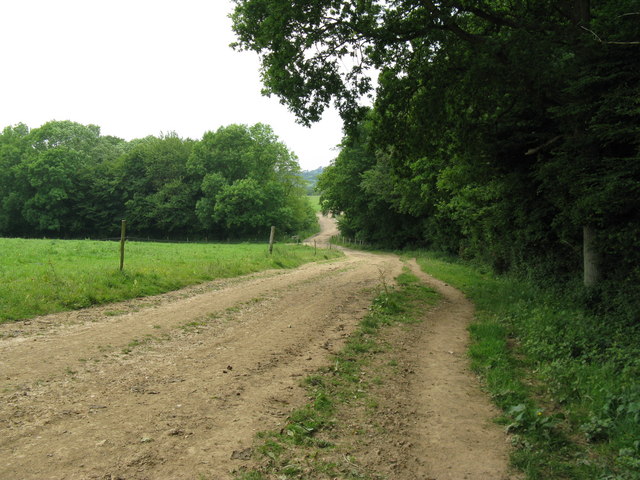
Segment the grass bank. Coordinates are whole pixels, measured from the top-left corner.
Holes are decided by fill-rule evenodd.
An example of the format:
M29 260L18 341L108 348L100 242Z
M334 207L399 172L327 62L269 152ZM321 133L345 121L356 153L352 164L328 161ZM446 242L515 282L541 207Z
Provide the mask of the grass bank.
M253 470L237 472L236 480L298 479L303 480L337 479L346 480L372 480L380 477L359 463L353 452L356 448L347 439L357 442L374 433L365 427L365 423L375 423L379 399L372 393L389 378L398 375L397 364L393 360L393 345L388 345L383 336L385 327L404 324L408 325L420 322L422 313L439 300L439 294L419 282L412 274L405 272L398 277L398 288L392 288L383 284L369 312L361 321L358 329L350 336L342 350L330 358L330 365L303 380L310 402L292 412L280 431L266 431L258 434L258 444L254 455L259 466ZM375 434L384 434L376 429Z
M56 312L162 293L186 286L220 278L227 278L268 269L294 268L304 263L337 257L341 254L334 250L323 250L314 255L314 249L300 245L275 245L273 255L268 254L267 244L193 244L130 242L126 244L125 269L119 272L119 243L82 240L66 240L0 239L0 308L0 323Z
M513 435L514 449L512 460L530 479L640 480L640 339L638 325L625 325L616 319L588 311L588 294L578 284L563 291L541 287L522 279L495 276L487 271L419 251L416 256L423 270L463 290L477 306L477 320L470 328L473 344L470 350L472 368L481 374L494 401L504 412L500 420Z

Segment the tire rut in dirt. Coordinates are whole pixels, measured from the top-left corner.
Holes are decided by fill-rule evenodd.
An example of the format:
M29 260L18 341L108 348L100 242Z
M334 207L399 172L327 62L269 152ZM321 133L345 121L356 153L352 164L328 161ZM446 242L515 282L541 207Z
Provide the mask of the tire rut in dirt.
M325 363L328 351L339 346L369 305L379 276L376 261L390 271L398 272L400 263L387 258L369 262L358 260L309 268L285 280L286 275L278 275L279 283L264 279L263 289L240 284L242 307L208 324L171 337L164 342L153 342L139 346L127 355L109 353L98 362L89 361L40 384L34 376L29 385L6 396L0 414L5 432L0 447L7 454L0 468L0 477L39 478L193 478L199 471L214 478L228 478L228 471L241 465L243 456L233 453L245 451L257 430L276 427L294 406L304 402L303 391L298 385L302 377ZM263 298L250 304L242 303L256 296L259 290ZM162 313L160 307L154 310L155 319Z

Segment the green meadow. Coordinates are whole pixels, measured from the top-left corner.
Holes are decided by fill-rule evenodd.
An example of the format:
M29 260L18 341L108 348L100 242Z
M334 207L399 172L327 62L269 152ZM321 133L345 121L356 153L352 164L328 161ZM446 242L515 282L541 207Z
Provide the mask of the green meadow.
M321 211L320 202L319 204L320 196L318 195L311 195L307 196L307 200L308 199L310 204L316 213L320 212Z
M323 250L314 255L314 249L300 245L275 245L272 256L268 252L268 246L264 244L194 244L126 242L124 270L119 271L119 243L82 240L0 239L0 306L0 323L33 317L39 315L157 294L215 279L231 277L264 270L294 268L305 263L337 257L341 254L334 250Z

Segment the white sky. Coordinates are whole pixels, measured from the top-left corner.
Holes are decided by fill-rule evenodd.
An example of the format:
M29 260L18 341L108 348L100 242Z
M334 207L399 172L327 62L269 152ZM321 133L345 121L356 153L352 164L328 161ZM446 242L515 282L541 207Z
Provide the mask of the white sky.
M335 111L326 112L324 120L310 129L296 124L294 116L275 98L261 97L258 58L254 53L233 51L228 45L235 40L228 15L234 6L231 0L0 0L0 129L22 122L33 129L50 120L68 120L100 126L102 135L114 135L127 140L174 131L181 137L200 139L204 132L234 123L253 124L259 122L269 124L284 143L299 156L301 167L306 170L328 165L337 154L335 147L341 140L341 121Z

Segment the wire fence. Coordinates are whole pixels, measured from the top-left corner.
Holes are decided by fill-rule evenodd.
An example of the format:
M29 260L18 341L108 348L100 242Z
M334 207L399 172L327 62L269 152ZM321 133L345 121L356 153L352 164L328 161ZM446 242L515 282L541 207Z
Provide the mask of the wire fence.
M372 248L372 244L360 239L356 239L348 237L341 235L333 235L330 240L331 244L347 247Z

